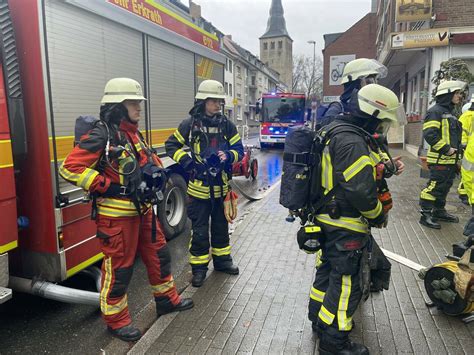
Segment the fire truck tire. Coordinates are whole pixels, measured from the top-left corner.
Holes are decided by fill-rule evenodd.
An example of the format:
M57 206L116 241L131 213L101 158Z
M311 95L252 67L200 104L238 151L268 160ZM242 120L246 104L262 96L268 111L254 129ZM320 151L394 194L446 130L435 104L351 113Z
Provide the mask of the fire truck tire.
M255 180L258 174L258 160L255 158L250 161L250 175L253 181L254 180Z
M164 199L158 206L158 217L161 223L166 239L170 240L176 237L185 230L187 219L186 207L187 195L187 185L185 179L180 175L175 173L170 176L164 195Z

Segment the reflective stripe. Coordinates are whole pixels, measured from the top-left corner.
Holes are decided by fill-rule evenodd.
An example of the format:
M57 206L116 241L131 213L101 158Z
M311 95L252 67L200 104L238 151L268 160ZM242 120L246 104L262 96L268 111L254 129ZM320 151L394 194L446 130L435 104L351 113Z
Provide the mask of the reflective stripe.
M178 149L173 155L172 159L177 162L179 162L183 157L187 155L187 154L184 150L180 149Z
M325 295L325 292L319 290L313 287L311 287L310 296L310 298L317 302L318 302L322 303L324 299Z
M232 137L229 141L229 143L231 146L238 142L241 138L238 132L237 134Z
M6 253L6 252L15 248L18 246L18 241L16 240L13 241L3 245L0 245L0 254Z
M320 319L325 323L330 326L333 322L335 317L335 315L330 312L326 309L324 305L322 305L319 314L319 319Z
M201 199L209 199L210 197L210 190L209 186L204 186L202 181L196 179L196 180L193 181L189 181L187 193L190 195ZM214 195L220 195L222 190L222 194L225 195L229 190L228 184L224 184L223 189L221 189L221 186L214 186Z
M152 289L154 293L162 294L170 290L175 286L174 280L171 276L171 279L168 281L161 284L153 285L151 285Z
M59 174L66 180L73 183L77 183L80 177L80 175L72 172L68 170L64 167L64 162L59 169Z
M443 118L442 121L442 139L445 140L448 145L450 145L451 141L450 141L449 122L447 118Z
M185 140L179 131L180 130L176 130L173 135L174 135L174 136L178 141L180 143L183 145L185 145Z
M13 165L13 160L12 149L11 140L0 140L0 168L5 168L12 167Z
M363 155L343 172L344 177L346 181L347 182L360 172L366 165L372 166L371 162L372 162L368 155Z
M89 190L90 186L94 180L99 174L97 171L92 169L86 168L80 176L80 177L77 182L77 186L81 187L86 190Z
M233 162L237 162L238 160L238 152L234 150L230 150L231 153L233 154L234 158Z
M322 257L322 249L321 249L317 251L315 257L315 267L318 268L320 267L323 262Z
M474 171L474 163L469 162L465 157L462 161L462 167L466 170L470 171Z
M428 187L422 190L421 195L420 193L420 198L423 199L431 201L435 201L436 199L435 197L430 194L430 192L434 189L436 185L436 181L432 181Z
M437 121L427 121L429 122L424 122L423 126L423 130L431 128L440 128L441 126L441 122Z
M341 293L338 306L338 326L340 331L347 331L351 330L352 326L352 318L347 316L347 312L351 291L351 284L352 280L350 275L343 275L342 278Z
M374 219L378 217L382 211L382 205L380 201L377 201L377 205L374 209L367 211L360 211L363 216L370 219Z
M330 156L328 147L325 147L323 152L322 159L322 174L321 172L322 185L327 191L332 190L333 186L333 168L331 162L331 158Z
M368 225L359 218L341 217L338 219L333 219L327 214L321 214L316 216L316 219L322 223L336 227L344 228L355 232L367 234L368 232Z
M446 145L446 142L442 139L440 139L437 143L432 146L434 150L439 150Z
M229 246L222 248L212 248L212 255L217 256L221 256L230 255L231 251L231 247L229 244Z
M208 264L210 260L210 255L208 254L200 256L195 256L191 254L189 256L189 263L195 265L197 265Z

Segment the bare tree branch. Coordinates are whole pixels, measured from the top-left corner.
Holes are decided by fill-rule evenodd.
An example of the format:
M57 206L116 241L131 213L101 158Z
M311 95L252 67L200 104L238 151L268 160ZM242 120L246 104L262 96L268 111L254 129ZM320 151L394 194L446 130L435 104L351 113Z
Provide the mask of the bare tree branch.
M314 61L312 57L302 55L294 56L293 63L293 83L292 92L304 92L308 98L314 96L320 98L322 93L322 86L323 66L321 57L316 57Z

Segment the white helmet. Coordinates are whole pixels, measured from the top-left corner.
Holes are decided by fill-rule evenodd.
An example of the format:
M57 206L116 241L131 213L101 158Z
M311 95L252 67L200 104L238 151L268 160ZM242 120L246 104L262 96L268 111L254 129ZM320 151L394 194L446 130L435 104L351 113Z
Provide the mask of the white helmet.
M441 82L438 86L436 92L436 97L446 94L450 93L454 93L455 91L464 90L467 88L467 84L465 82L457 80L448 80Z
M386 67L375 59L359 58L348 62L344 68L342 77L341 84L347 83L355 80L365 78L373 74L376 78L382 78L386 77L388 71Z
M464 113L468 111L471 107L474 104L470 102L465 104L464 104L462 108L462 113Z
M199 86L195 99L205 100L209 98L217 99L221 99L225 100L225 96L226 97L223 85L219 81L213 80L204 80Z
M128 78L115 78L108 81L105 87L104 92L104 96L102 97L101 104L114 103L121 103L126 100L147 100L143 95L142 87L138 82L132 79Z
M387 122L387 131L390 126L401 126L406 124L406 115L402 104L400 103L396 94L387 88L377 84L370 84L361 88L358 92L358 104L361 111L378 119Z

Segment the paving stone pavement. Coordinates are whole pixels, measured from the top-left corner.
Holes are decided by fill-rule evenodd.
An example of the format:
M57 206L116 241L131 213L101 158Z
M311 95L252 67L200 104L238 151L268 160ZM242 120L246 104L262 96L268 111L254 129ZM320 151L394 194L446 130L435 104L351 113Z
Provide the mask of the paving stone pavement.
M131 350L131 354L175 353L180 354L309 354L316 353L317 338L313 334L307 316L308 297L314 274L314 256L299 251L295 239L299 223L285 223L286 211L278 203L279 187L266 198L256 203L244 221L236 227L231 240L234 259L241 269L240 275L233 276L211 271L203 287L197 289L190 286L186 291L194 300L195 306L192 310L162 317ZM368 301L359 307L354 318L357 325L352 333L353 339L368 345L371 354L474 354L474 323L466 325L459 318L446 316L436 309L426 307L423 283L414 271L392 261L392 279L389 291L371 295ZM454 187L448 198L449 208L462 218L460 224L443 224L441 231L432 230L419 226L418 195L426 180L419 178L420 167L410 153L402 152L407 168L402 176L392 178L389 184L393 193L394 203L388 228L374 231L374 236L382 247L425 266L443 261L445 255L451 251L451 244L463 239L461 230L471 210L459 202Z

